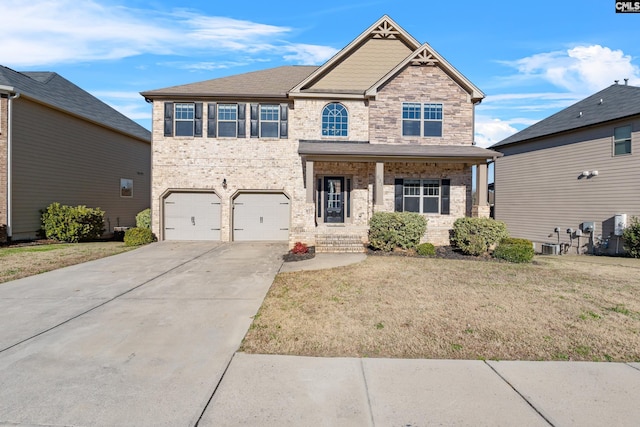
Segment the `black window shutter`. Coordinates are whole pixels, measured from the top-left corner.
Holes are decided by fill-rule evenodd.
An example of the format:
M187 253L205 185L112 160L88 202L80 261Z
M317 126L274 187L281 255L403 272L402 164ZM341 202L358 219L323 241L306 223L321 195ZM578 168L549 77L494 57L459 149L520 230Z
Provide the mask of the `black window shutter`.
M164 136L173 136L173 102L164 102Z
M202 137L202 128L203 104L201 103L195 103L194 126L194 136L198 137Z
M450 215L450 179L441 179L441 215Z
M280 104L280 138L288 138L288 105L286 104Z
M259 137L259 104L250 104L250 135L253 139Z
M237 138L246 138L246 104L242 103L243 104L238 104L237 129Z
M217 134L217 120L216 107L216 103L208 103L207 123L208 125L207 136L211 138L216 138Z
M402 212L403 210L403 179L395 179L394 184L395 182L395 211L398 212Z

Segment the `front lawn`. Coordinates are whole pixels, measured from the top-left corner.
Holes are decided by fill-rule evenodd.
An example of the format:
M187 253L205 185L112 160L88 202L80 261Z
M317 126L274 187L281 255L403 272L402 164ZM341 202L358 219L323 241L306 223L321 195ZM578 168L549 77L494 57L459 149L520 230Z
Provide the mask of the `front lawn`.
M537 257L535 263L522 265L480 261L371 256L359 264L328 270L278 274L243 343L241 351L255 353L327 356L456 359L629 361L640 361L640 260L629 260L623 265L604 265L589 263L587 257Z
M127 251L134 248L125 246L122 242L107 241L106 242L68 243L53 243L41 244L34 242L28 244L12 245L0 247L0 283L21 278L104 257Z

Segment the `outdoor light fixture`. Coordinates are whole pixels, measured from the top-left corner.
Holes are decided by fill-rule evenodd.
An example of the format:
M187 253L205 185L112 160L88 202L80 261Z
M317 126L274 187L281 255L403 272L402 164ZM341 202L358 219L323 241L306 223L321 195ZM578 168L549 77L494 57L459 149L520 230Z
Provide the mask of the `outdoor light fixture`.
M226 178L223 178L222 183L223 188L225 188L226 190L227 186L227 182Z

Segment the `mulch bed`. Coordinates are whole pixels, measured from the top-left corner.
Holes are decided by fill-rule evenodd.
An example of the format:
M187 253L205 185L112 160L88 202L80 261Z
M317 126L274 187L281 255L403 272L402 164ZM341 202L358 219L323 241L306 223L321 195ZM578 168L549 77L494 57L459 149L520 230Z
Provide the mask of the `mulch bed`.
M425 257L417 254L415 250L411 249L409 250L405 250L398 248L395 250L390 252L375 250L367 247L367 254L374 256L399 256L410 257L433 258L459 260L488 261L491 262L500 262L500 260L493 258L488 254L484 254L479 256L466 255L459 250L450 246L438 246L436 249L436 255L432 257Z
M315 257L315 248L314 246L310 246L307 253L298 254L291 251L282 256L284 262L293 262L311 259Z

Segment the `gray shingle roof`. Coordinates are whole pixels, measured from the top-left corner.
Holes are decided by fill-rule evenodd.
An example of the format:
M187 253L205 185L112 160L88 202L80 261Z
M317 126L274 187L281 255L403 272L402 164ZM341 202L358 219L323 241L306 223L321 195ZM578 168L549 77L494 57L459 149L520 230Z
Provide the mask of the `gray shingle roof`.
M640 87L616 84L594 94L539 122L489 147L495 148L585 127L640 114Z
M308 141L304 140L299 143L298 153L302 155L320 156L382 157L403 159L412 158L422 159L426 158L447 160L453 158L464 160L470 160L490 159L503 156L501 153L475 146L424 145L406 144L371 144L365 141L357 142L342 142Z
M140 94L146 97L179 96L196 96L227 97L232 96L236 98L243 97L281 97L286 98L288 92L295 86L302 81L318 68L317 66L282 66L274 68L203 81L189 84L142 92Z
M0 65L0 85L10 86L23 95L62 110L127 134L149 141L151 140L151 133L146 129L100 100L54 72L18 72Z

